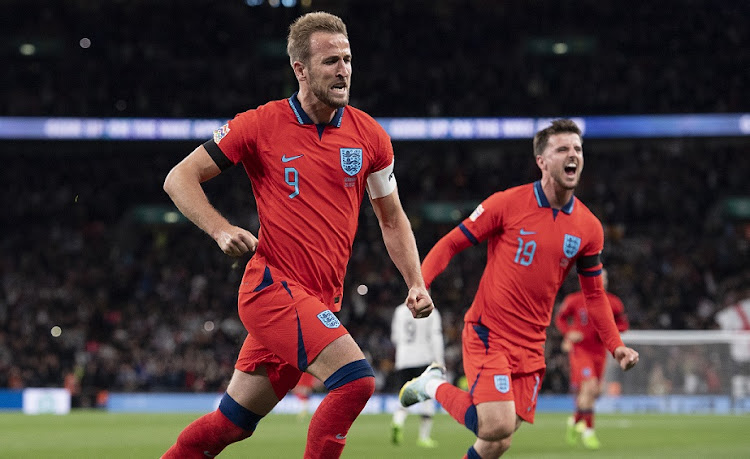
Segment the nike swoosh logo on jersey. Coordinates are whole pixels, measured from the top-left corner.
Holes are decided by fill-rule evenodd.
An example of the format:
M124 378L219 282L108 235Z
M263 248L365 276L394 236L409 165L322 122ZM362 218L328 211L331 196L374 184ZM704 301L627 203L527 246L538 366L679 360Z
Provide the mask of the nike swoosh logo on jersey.
M534 231L527 231L522 228L520 231L520 235L532 235L537 233Z
M204 456L214 458L212 457L216 457L217 456L213 454L206 450L206 451L203 452Z
M335 438L338 439L342 440L346 439L346 435L336 434Z
M298 155L290 157L286 157L286 155L283 155L281 159L281 161L285 163L301 157L305 155L299 154L301 155Z

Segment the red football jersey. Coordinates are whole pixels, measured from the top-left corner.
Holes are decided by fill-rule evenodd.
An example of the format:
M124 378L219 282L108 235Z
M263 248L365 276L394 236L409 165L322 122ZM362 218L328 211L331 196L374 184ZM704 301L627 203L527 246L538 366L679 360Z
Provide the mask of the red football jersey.
M557 327L563 335L571 330L575 330L580 331L583 335L582 340L573 345L582 348L593 353L605 353L606 349L597 331L589 317L589 313L585 305L583 292L577 291L566 296L563 300L559 310L555 319L555 323ZM607 297L612 310L615 322L619 331L624 332L629 328L629 324L622 301L614 294L607 292Z
M214 133L214 143L232 164L242 163L250 179L257 206L260 225L258 246L254 258L274 267L285 275L296 280L335 312L340 310L343 282L358 222L358 217L369 174L387 168L393 161L393 148L389 137L383 128L368 114L349 106L338 109L332 121L326 125L315 125L303 110L295 94L288 99L274 101L240 114ZM216 161L216 151L208 141L207 148ZM228 164L220 164L224 158L219 157L217 163L222 168Z
M603 231L601 223L585 205L574 197L560 210L552 209L541 187L542 182L538 181L493 194L479 205L476 210L455 229L435 245L423 262L422 268L425 282L429 285L437 274L442 271L455 251L460 251L470 243L475 244L488 240L487 263L474 300L465 317L465 321L482 324L519 346L539 350L541 354L550 322L556 294L570 270L580 257L597 257L603 248ZM600 276L600 266L587 275ZM613 348L620 338L612 336ZM464 234L463 240L457 238L459 231Z

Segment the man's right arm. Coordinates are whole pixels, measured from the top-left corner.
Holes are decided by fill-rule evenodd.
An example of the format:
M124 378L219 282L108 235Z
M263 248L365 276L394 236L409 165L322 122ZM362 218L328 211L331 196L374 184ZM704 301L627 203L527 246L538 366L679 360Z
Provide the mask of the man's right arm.
M453 256L472 245L460 228L456 227L438 241L429 252L422 263L422 274L427 288L429 288L432 282L448 265Z
M171 169L165 180L163 187L179 210L196 225L212 237L224 253L231 256L240 256L247 252L254 252L257 246L257 238L248 231L231 224L210 204L201 184L217 176L221 171L202 144Z

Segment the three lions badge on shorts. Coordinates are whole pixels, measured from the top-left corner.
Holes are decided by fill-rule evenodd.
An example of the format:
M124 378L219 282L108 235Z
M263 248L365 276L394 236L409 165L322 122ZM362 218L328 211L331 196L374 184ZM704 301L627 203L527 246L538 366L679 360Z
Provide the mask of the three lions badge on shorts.
M327 310L317 314L317 318L322 322L325 327L332 329L338 328L341 324L337 317L336 317L331 310Z
M501 393L507 393L510 388L510 383L509 376L505 375L494 375L494 384L496 389Z

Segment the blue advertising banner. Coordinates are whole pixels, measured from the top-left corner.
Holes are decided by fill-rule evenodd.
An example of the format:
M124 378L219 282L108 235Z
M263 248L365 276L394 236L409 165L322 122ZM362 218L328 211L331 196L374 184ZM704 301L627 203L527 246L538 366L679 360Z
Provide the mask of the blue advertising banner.
M214 130L222 126L227 121L219 119L104 118L88 118L0 117L0 139L67 140L204 140L212 137ZM750 136L750 113L730 114L686 114L571 117L581 128L587 138L645 138ZM529 139L554 118L377 118L393 140L413 141Z

